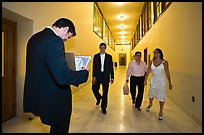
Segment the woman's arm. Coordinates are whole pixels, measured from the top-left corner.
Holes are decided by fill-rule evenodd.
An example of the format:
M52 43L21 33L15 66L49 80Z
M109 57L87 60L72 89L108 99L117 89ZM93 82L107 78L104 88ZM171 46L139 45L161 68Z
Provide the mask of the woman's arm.
M169 83L169 89L172 89L171 78L170 77L169 66L168 61L165 60L164 65L165 72Z

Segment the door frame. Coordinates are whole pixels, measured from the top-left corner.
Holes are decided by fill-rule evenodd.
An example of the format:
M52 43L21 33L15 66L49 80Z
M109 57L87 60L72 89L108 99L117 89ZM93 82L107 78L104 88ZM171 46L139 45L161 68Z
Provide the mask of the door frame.
M125 53L119 53L119 65L122 66L126 66L127 62L127 54ZM125 57L125 64L123 64L125 65L121 64L121 56L124 55Z
M2 97L2 117L2 122L4 122L16 116L16 82L17 60L17 47L16 49L17 41L17 23L7 19L3 18L2 19L2 32L5 31L4 25L3 24L9 25L10 26L6 31L10 31L10 27L12 29L12 33L8 32L9 36L9 38L11 38L13 39L12 43L8 43L5 39L4 46L4 72L5 76L2 76L2 96L3 96L3 90L4 90L10 85L7 79L8 78L8 73L10 72L10 77L12 77L13 84L12 85L14 86L10 86L12 90L11 91L12 95L11 96L11 101L10 105L8 102L8 110L10 111L9 108L13 108L12 109L10 113L5 115L5 112L4 112L3 111L3 102L6 103L3 100L4 98ZM13 59L12 61L13 67L7 67L11 65L10 64L6 64L12 60L9 59ZM7 32L3 35L5 35L4 40L6 36L7 38ZM10 55L12 55L11 57L7 57ZM9 71L6 69L10 69L10 71ZM3 112L4 114L3 116Z

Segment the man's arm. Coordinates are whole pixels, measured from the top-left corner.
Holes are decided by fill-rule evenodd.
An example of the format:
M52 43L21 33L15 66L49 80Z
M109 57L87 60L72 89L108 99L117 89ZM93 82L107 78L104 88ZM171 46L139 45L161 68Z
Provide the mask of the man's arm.
M110 79L111 83L111 85L114 81L114 72L113 65L112 56L110 54L110 65L111 71L110 69L111 73L111 81Z

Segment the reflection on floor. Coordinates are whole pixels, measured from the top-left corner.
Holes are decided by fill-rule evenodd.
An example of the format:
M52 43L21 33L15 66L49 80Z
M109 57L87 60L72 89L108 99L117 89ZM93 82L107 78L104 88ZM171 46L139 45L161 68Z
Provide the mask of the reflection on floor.
M142 111L140 112L133 106L131 100L130 95L124 96L122 92L122 87L124 83L125 79L126 67L116 67L115 70L115 80L114 84L110 85L109 90L108 106L106 116L101 112L100 105L98 106L95 105L96 101L93 94L91 90L91 82L88 82L84 87L73 92L73 108L70 127L70 133L202 133L202 126L197 123L177 106L167 97L166 102L164 108L164 117L161 121L157 119L158 117L159 105L157 101L155 100L151 109L150 112L146 112L145 109L148 104L148 95L147 97L148 90L146 85L143 99L142 108L141 106ZM41 123L38 117L35 117L33 120L29 121L27 117L22 117L18 116L2 124L2 133L48 133L50 127Z

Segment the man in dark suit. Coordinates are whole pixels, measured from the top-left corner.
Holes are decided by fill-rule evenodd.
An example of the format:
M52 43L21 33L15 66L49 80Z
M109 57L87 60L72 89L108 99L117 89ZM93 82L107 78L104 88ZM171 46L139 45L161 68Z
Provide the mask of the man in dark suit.
M100 50L100 53L95 54L93 60L93 66L92 90L96 99L97 100L96 105L99 105L100 103L101 98L102 100L101 106L102 112L102 113L106 114L107 113L106 108L107 108L108 96L109 82L111 82L111 85L114 81L114 74L113 65L112 56L108 54L105 52L106 48L106 44L105 43L101 43L99 46ZM101 94L99 92L100 86L101 83L103 88L103 93L101 97Z
M26 72L24 88L24 97L23 102L24 112L32 112L35 116L39 116L42 122L43 123L51 126L50 131L52 133L68 133L69 130L70 120L72 109L72 97L70 85L78 86L78 85L86 82L89 74L88 69L84 69L80 71L74 71L68 68L65 58L64 41L76 35L75 27L71 20L64 18L60 18L51 26L53 27L48 26L43 30L33 35L29 40L27 44L26 67Z

